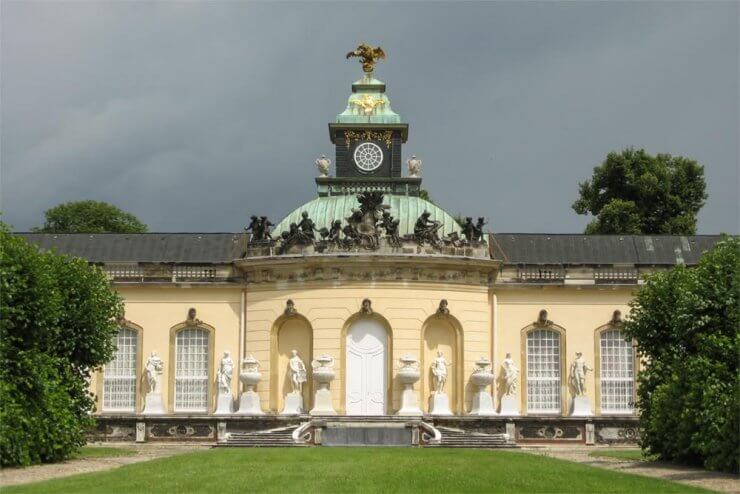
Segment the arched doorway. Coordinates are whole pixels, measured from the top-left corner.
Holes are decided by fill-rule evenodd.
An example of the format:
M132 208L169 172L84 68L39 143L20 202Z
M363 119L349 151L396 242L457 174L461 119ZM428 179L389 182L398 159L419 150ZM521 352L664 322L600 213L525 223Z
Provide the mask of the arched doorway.
M388 334L381 322L373 318L361 318L353 323L346 333L346 415L385 415L388 406L387 399L388 377Z

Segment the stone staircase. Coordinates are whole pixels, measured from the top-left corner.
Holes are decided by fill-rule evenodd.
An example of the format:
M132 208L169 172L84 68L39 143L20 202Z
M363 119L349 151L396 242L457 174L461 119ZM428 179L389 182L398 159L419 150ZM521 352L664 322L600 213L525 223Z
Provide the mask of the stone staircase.
M517 448L516 444L510 441L506 434L490 434L469 432L459 429L438 426L437 428L441 434L441 442L437 445L431 445L428 447L457 448Z
M299 426L290 426L286 427L261 431L247 432L236 432L230 433L226 440L217 444L217 447L303 447L308 446L305 444L295 443L292 437L293 432Z

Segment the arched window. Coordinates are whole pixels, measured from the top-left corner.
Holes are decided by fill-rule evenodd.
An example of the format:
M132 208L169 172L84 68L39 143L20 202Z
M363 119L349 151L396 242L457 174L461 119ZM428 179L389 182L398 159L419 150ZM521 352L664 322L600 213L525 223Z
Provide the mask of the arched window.
M600 332L600 363L601 407L602 413L632 413L633 409L634 383L634 367L635 359L632 344L619 329L610 329Z
M527 387L527 411L531 413L560 413L561 405L561 348L560 333L550 329L535 329L527 333L526 346L527 373L526 377Z
M196 328L186 328L177 332L175 344L176 348L175 388L174 393L174 411L206 412L208 405L209 359L209 334L207 330Z
M116 352L112 360L104 367L103 386L103 411L134 412L136 403L136 393L138 346L138 336L135 330L120 326L116 339Z

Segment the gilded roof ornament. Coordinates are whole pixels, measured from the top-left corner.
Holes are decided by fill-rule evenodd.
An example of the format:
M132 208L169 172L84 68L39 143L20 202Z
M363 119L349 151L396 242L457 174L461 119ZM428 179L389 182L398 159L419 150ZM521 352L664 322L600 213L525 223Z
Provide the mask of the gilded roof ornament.
M387 58L381 47L372 47L368 44L362 43L353 51L347 53L346 58L347 59L354 57L359 58L364 72L369 74L373 72L375 64L378 60Z

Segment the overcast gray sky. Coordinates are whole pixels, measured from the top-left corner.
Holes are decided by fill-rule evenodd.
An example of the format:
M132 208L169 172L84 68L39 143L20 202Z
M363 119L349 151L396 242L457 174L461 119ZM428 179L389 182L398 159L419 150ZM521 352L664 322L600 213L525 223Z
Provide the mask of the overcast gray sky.
M489 216L493 232L581 232L589 219L572 211L578 182L587 178L609 151L631 146L690 157L705 165L709 199L699 218L699 233L738 232L739 39L737 2L414 3L86 2L1 1L1 119L2 208L4 219L20 231L43 224L43 210L65 201L87 199L105 200L137 215L155 231L239 231L252 213L268 214L276 220L315 195L315 157L334 154L326 126L345 106L351 83L362 75L359 64L343 57L361 41L382 45L389 57L375 72L386 84L393 107L411 126L404 154L424 158L423 183L437 203L453 213Z

